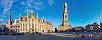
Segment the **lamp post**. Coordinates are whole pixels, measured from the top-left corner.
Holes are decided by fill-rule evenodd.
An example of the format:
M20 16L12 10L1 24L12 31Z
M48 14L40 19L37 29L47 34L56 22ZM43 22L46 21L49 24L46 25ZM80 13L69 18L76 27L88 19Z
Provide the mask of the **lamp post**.
M9 35L11 31L11 11L9 14Z

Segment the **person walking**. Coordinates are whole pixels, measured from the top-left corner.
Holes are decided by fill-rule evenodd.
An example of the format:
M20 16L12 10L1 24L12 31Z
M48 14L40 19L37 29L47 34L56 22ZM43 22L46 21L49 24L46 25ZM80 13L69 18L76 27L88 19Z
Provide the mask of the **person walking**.
M85 37L82 33L80 36L80 38L84 38Z

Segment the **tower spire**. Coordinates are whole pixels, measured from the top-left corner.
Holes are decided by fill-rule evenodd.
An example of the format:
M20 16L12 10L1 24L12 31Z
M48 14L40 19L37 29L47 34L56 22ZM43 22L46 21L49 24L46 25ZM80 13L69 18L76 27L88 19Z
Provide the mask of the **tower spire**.
M66 14L68 10L67 9L67 4L68 3L64 2L64 11Z
M20 13L19 21L21 21L22 15L22 13Z
M44 20L44 15L43 18Z
M27 12L27 22L28 20L28 10Z
M9 12L9 35L11 31L11 12Z
M20 13L20 19L22 17L22 13Z
M35 31L38 31L38 23L39 25L38 20L38 11L37 13L37 30Z
M38 11L37 13L37 20L38 18Z

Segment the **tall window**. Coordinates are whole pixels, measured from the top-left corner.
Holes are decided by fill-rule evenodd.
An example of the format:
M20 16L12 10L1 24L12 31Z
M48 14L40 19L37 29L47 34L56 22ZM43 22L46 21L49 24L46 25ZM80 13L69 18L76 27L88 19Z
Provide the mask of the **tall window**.
M24 23L23 26L24 28Z
M26 30L27 32L27 27Z
M23 27L23 31L26 31L24 29Z
M34 22L34 19L32 17L32 22Z
M26 26L27 28L27 23Z
M30 28L30 23L29 26Z
M32 27L34 27L34 24L32 24Z

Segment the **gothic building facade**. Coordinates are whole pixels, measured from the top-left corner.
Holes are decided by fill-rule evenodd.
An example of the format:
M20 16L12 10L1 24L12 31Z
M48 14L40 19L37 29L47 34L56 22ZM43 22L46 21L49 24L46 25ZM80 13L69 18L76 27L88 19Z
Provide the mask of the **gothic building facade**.
M44 19L44 17L40 19L39 17L38 19L38 13L37 16L33 14L35 13L32 11L30 11L30 15L29 16L27 12L27 16L22 16L21 12L20 15L20 19L19 17L18 22L14 22L11 27L11 30L14 31L21 33L24 32L52 32L53 28L52 24Z

